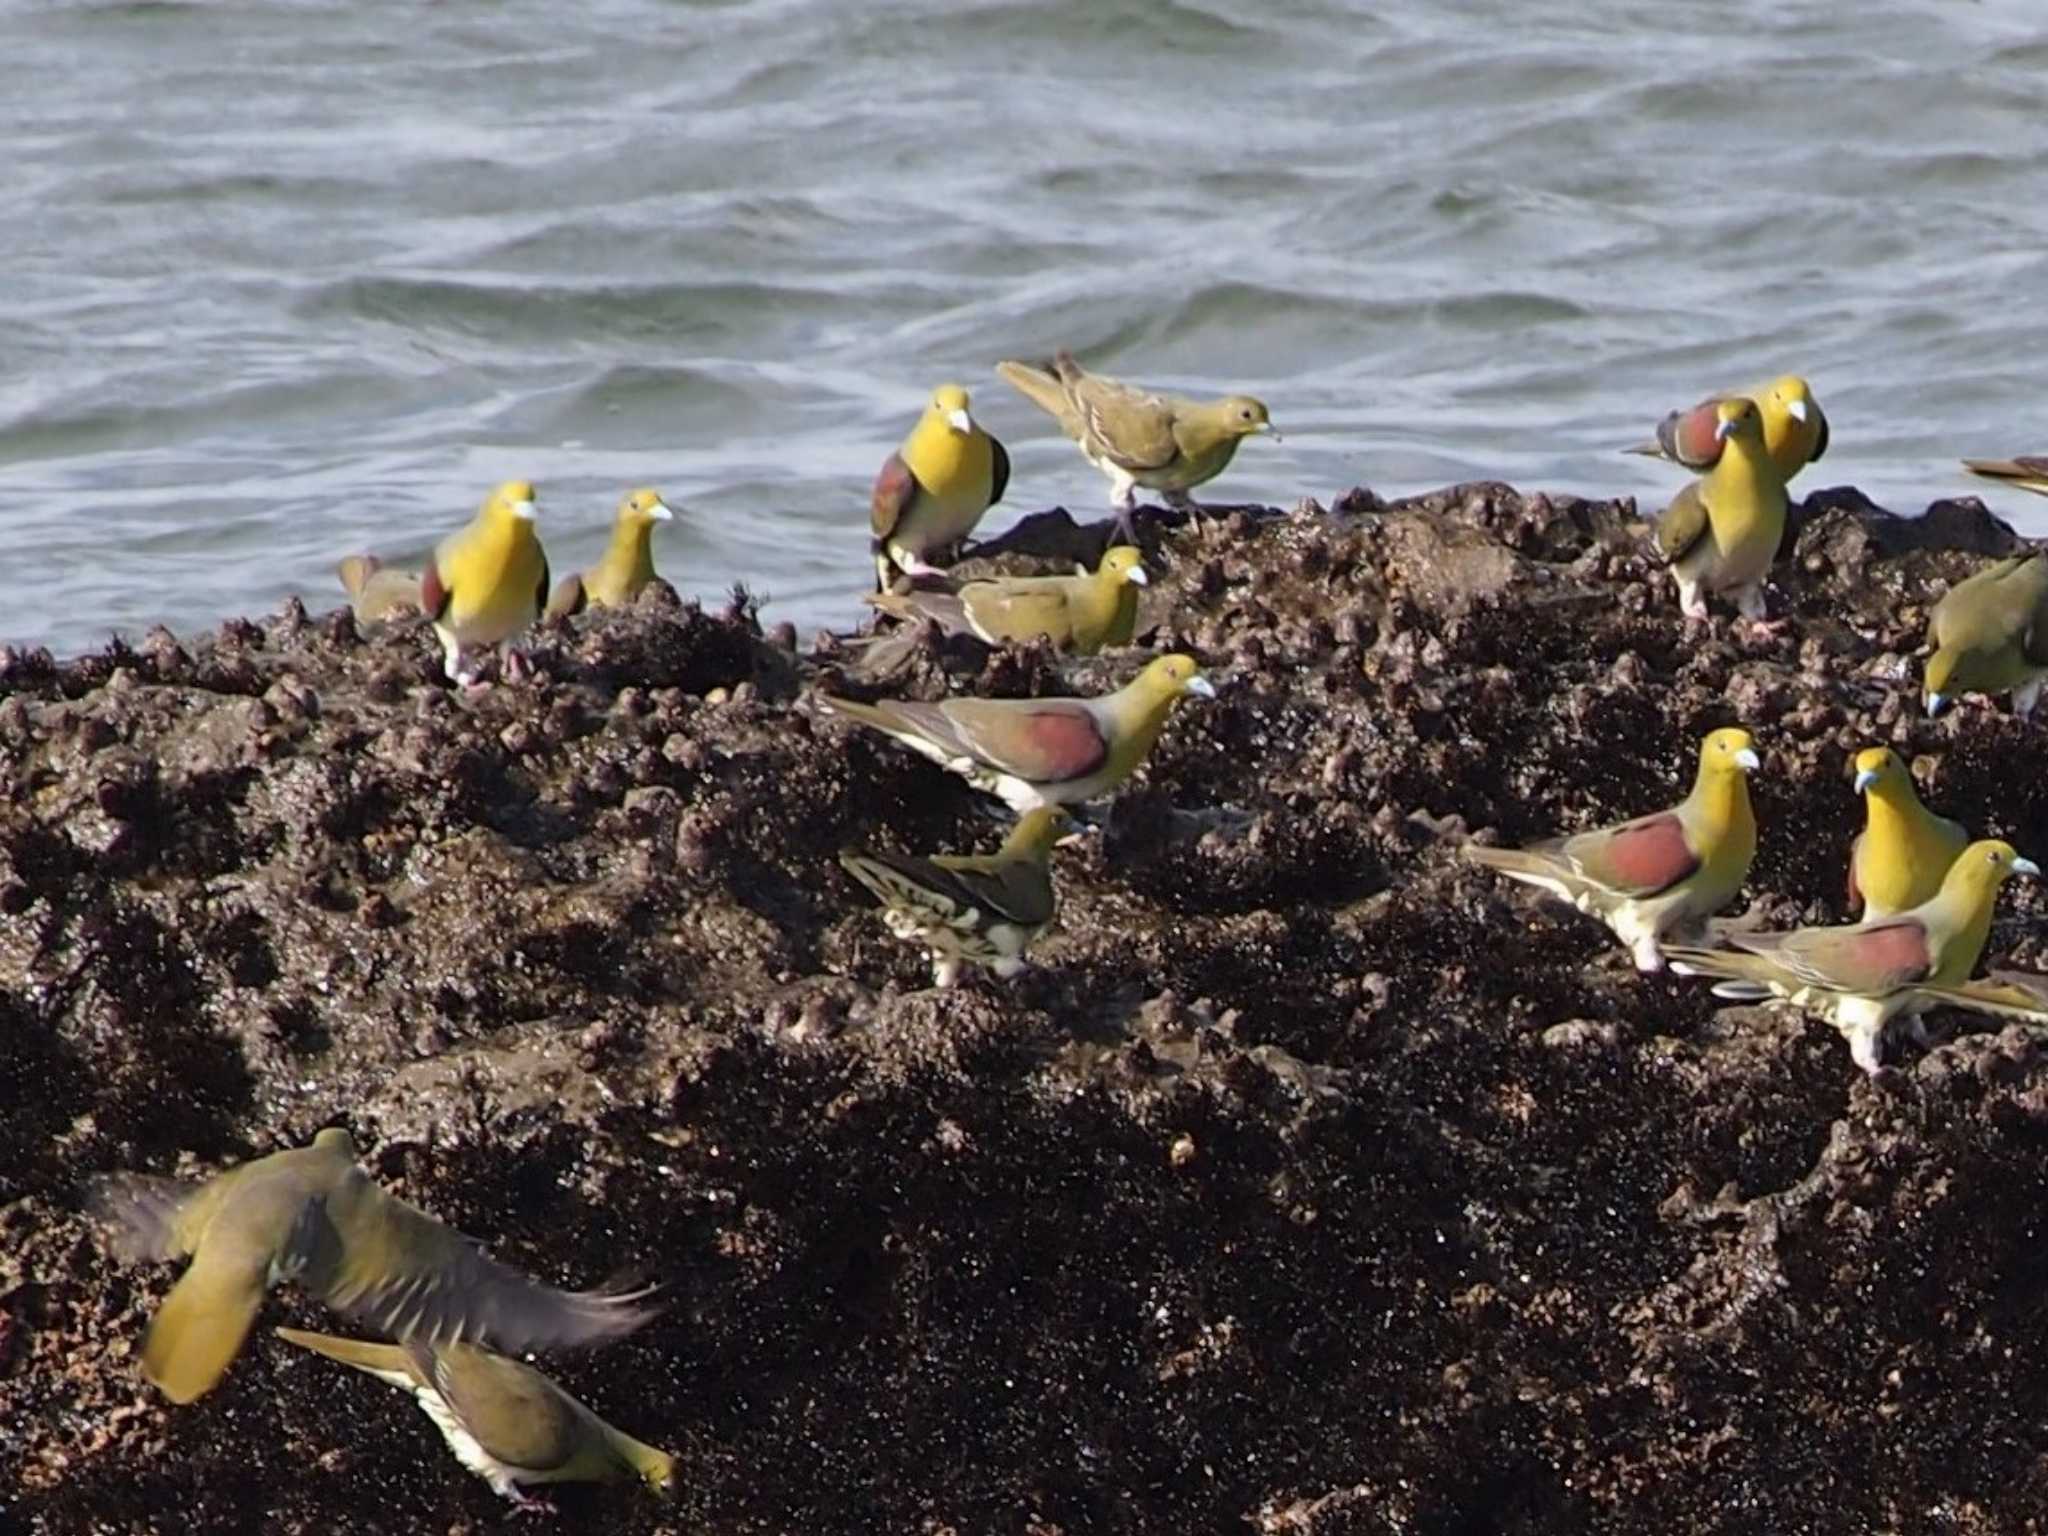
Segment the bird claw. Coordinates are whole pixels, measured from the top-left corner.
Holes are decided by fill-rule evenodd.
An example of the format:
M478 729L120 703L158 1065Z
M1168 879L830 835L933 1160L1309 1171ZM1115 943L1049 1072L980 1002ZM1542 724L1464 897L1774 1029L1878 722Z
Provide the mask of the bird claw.
M526 1493L515 1486L511 1487L506 1496L518 1514L552 1519L560 1514L559 1508L546 1496Z

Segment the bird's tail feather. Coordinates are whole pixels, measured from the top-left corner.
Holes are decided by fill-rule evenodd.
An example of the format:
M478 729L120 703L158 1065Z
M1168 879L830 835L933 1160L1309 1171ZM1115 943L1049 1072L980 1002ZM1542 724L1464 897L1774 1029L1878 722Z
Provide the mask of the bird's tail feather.
M377 556L366 554L348 556L339 562L337 570L341 585L351 599L360 597L369 581L381 567L382 563Z
M893 733L899 728L896 722L876 706L830 694L819 694L819 702L824 708L849 720Z
M1554 890L1566 889L1577 883L1570 868L1551 855L1535 850L1494 847L1467 842L1461 846L1461 856L1467 860L1513 878L1544 886Z
M997 374L1033 403L1063 422L1071 416L1071 408L1059 378L1047 366L1016 361L1002 361L997 366Z
M1713 991L1716 996L1735 1001L1757 1001L1775 995L1771 982L1782 978L1781 968L1769 957L1728 949L1708 949L1685 946L1666 946L1664 952L1672 971L1678 975L1719 978Z
M952 905L941 898L919 879L914 869L903 869L884 857L849 847L840 852L839 861L849 874L884 902L912 907L944 918L952 916Z
M406 1353L397 1345L347 1338L280 1326L275 1329L277 1336L303 1348L364 1371L381 1376L405 1375Z
M1916 992L1934 1002L1963 1009L2040 1024L2048 1024L2048 998L2020 987L1989 981L1970 981L1955 986L1928 984L1915 988Z

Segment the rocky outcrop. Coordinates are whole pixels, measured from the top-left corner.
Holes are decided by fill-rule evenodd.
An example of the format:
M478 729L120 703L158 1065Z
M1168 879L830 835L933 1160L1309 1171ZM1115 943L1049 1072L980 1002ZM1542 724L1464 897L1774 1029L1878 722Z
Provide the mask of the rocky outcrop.
M28 1530L457 1531L496 1523L499 1505L398 1393L257 1336L217 1393L175 1410L137 1377L139 1332L170 1271L114 1266L79 1216L80 1180L104 1168L207 1169L348 1123L386 1183L551 1281L660 1280L668 1310L625 1344L547 1364L610 1420L680 1455L682 1501L664 1510L633 1489L564 1491L574 1519L613 1531L1231 1532L2016 1529L2044 1500L2038 1233L2048 1202L2048 1075L2022 1030L1967 1032L1867 1081L1825 1025L1715 1002L1699 984L1637 975L1600 927L1454 858L1469 831L1519 841L1668 803L1704 729L1740 720L1763 746L1753 921L1836 919L1854 825L1848 758L1874 741L1923 759L1933 804L2038 856L2048 847L2039 735L1979 700L1929 723L1912 703L1926 603L2012 533L1969 502L1901 521L1844 491L1811 498L1773 599L1797 621L1783 637L1687 636L1628 506L1472 485L1393 505L1372 496L1144 527L1154 572L1140 638L1200 655L1221 697L1183 707L1106 827L1056 858L1062 913L1025 977L929 992L924 955L890 938L833 857L850 840L932 851L993 847L1001 829L963 782L814 710L808 690L1095 692L1130 675L1133 652L1075 661L917 634L886 651L762 630L746 602L703 613L658 585L637 607L543 628L530 647L537 682L454 695L418 622L361 634L347 613L285 615L68 661L0 652L0 1524ZM2040 969L2042 895L2018 886L2003 905L1990 957ZM994 554L1090 556L1104 533L1051 516ZM286 1287L265 1323L324 1319Z

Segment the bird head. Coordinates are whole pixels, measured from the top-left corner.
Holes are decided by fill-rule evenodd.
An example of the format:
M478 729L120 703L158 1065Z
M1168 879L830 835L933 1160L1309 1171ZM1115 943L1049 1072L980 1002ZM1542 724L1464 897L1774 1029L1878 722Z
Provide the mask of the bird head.
M1072 827L1073 819L1069 812L1059 806L1039 806L1023 814L1005 842L1010 851L1040 858L1064 838Z
M1700 752L1700 768L1703 773L1727 774L1750 773L1760 770L1761 763L1750 733L1740 728L1729 727L1715 730L1703 739Z
M946 384L937 389L932 396L929 409L943 418L950 430L963 435L970 434L975 428L970 412L970 399L967 389L956 384Z
M1859 794L1866 794L1877 788L1895 785L1906 771L1897 754L1887 747L1871 747L1858 754L1855 761L1854 791Z
M1762 422L1760 413L1754 402L1746 397L1727 397L1716 402L1715 411L1716 424L1715 437L1724 443L1732 439L1739 439L1760 444L1762 440Z
M642 488L632 492L621 502L618 512L618 522L635 528L670 520L675 516L658 491L652 488Z
M1923 674L1923 698L1926 711L1930 717L1937 716L1951 695L1950 684L1960 658L1960 652L1943 646L1935 650L1926 663Z
M486 513L494 517L519 522L532 523L537 517L537 497L533 483L526 481L506 481L496 487L485 503Z
M1194 658L1180 652L1155 658L1134 681L1142 690L1162 699L1172 699L1184 694L1191 694L1204 699L1213 699L1216 695L1215 687L1202 675Z
M356 1155L355 1145L349 1132L343 1127L328 1127L317 1133L312 1144L315 1148L324 1152L345 1157L353 1161Z
M1142 563L1142 554L1137 548L1129 546L1116 546L1105 552L1097 573L1113 584L1122 582L1144 587L1150 582Z
M1271 424L1267 406L1256 398L1245 396L1230 396L1219 403L1225 427L1230 435L1241 437L1247 435L1266 434L1280 441L1280 436Z
M655 1452L640 1459L635 1469L647 1488L663 1499L673 1499L679 1491L674 1457L664 1452Z
M2041 869L2032 861L2020 856L2010 844L1999 840L1981 840L1966 847L1945 876L1941 894L1947 897L1952 891L1972 895L1995 892L2013 875L2040 877Z
M1774 381L1766 392L1767 398L1779 406L1791 418L1803 425L1809 422L1816 409L1808 383L1802 376L1786 375Z

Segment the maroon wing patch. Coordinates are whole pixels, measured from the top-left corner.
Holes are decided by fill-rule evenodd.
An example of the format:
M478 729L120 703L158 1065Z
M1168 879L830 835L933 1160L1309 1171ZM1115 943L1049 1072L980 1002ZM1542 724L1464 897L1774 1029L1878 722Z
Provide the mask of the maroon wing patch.
M884 463L874 483L871 501L871 527L876 540L886 539L897 526L917 494L919 486L911 469L899 454L892 454Z
M1658 894L1695 872L1701 863L1686 841L1682 823L1675 813L1662 813L1575 841L1570 853L1586 874L1613 890L1637 897Z
M438 558L429 558L421 578L421 599L423 610L431 619L440 619L448 604L451 595L444 586L438 570Z
M1854 933L1844 941L1844 959L1854 974L1840 978L1859 988L1867 983L1874 989L1900 985L1925 978L1932 968L1924 927L1916 918L1877 925Z
M1687 410L1671 412L1657 428L1657 441L1668 457L1690 468L1701 470L1713 467L1718 461L1724 445L1718 435L1717 399L1709 399Z
M1031 783L1061 783L1083 778L1101 768L1110 748L1092 714L1079 704L1048 702L1044 707L1023 711L984 700L962 700L946 707L959 736L988 764Z

